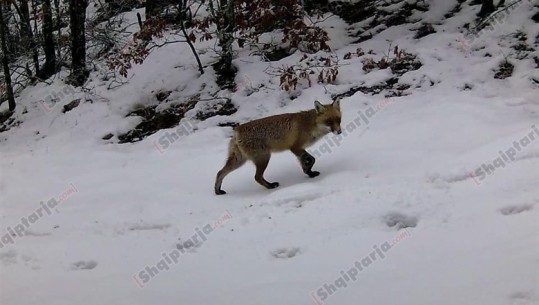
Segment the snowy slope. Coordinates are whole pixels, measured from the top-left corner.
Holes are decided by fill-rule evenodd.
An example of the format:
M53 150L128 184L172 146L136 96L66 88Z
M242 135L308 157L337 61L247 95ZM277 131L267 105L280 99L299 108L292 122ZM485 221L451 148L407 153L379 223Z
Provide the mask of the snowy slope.
M162 150L154 144L170 130L163 130L135 144L108 144L100 138L107 134L127 131L138 122L124 117L135 104L151 104L152 91L164 89L179 91L178 100L196 93L217 91L211 71L198 78L187 46L173 45L155 51L142 66L134 67L129 84L112 91L94 81L103 100L84 104L63 115L60 106L84 94L66 89L59 79L53 86L28 89L21 94L17 116L24 120L20 126L0 134L1 203L0 304L303 304L539 304L539 111L538 87L529 79L537 75L531 58L516 61L514 76L503 80L493 78L495 68L512 50L506 39L517 30L525 31L531 44L539 32L539 26L529 19L533 6L528 2L510 15L505 23L469 47L461 43L458 26L471 19L478 5L434 25L438 32L416 41L411 30L420 24L391 27L362 44L352 44L343 20L333 16L325 22L338 57L361 48L383 56L389 42L417 55L424 66L401 77L400 82L412 85L407 96L387 98L359 93L342 99L344 137L327 136L309 150L318 157L314 168L322 174L311 180L304 175L292 153L273 154L265 177L281 183L279 188L267 191L253 181L254 168L250 163L229 175L224 182L225 196L213 195L213 178L224 162L230 129L215 126L224 121L245 121L262 116L311 108L315 99L324 102L358 84L372 85L390 77L387 70L364 73L359 58L350 59L340 70L338 84L308 88L293 102L278 87L278 79L262 72L269 64L241 53L236 62L240 69L237 80L244 88L235 93L224 92L240 109L229 118L215 117L199 123L187 116L196 130ZM71 95L45 112L37 101L51 93L66 90ZM438 22L451 7L444 1L433 1L425 20ZM295 63L302 55L296 54L271 66ZM210 63L213 55L204 53L201 59ZM473 84L472 90L461 90L468 84ZM15 231L26 226L20 237Z

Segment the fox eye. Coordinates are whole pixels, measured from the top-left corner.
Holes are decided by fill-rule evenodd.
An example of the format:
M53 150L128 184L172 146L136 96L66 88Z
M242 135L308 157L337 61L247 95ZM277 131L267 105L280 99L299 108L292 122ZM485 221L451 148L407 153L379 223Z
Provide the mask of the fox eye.
M340 125L341 123L341 119L339 118L335 118L337 119L332 119L326 120L325 124L326 123L328 125L332 125L336 124Z
M325 121L326 125L331 126L336 125L334 124L341 125L341 119L339 118L335 119L329 119Z

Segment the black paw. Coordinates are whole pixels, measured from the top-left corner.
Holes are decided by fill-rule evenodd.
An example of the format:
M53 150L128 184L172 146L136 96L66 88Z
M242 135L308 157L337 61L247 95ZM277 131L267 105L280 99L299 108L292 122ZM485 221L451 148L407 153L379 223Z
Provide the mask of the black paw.
M218 190L214 192L217 194L215 195L223 195L227 193L223 190Z
M320 175L320 172L316 171L310 171L306 173L310 178L312 178L316 177Z
M268 187L268 189L273 189L278 187L279 185L279 183L277 182L272 182L274 183L270 183Z

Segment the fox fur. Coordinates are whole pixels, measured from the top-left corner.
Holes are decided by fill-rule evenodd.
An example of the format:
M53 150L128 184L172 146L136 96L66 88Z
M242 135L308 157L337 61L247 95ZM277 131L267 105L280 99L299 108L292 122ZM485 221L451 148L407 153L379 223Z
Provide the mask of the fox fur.
M311 171L316 159L305 150L328 133L341 134L341 121L340 100L336 100L331 104L324 105L317 101L314 102L315 108L311 110L294 113L279 114L251 121L237 126L234 130L234 134L229 143L228 157L224 166L216 175L214 190L217 195L227 194L221 187L223 180L228 174L243 165L247 160L251 160L256 166L255 181L267 188L272 189L279 186L279 182L268 182L264 177L264 173L268 165L272 152L278 152L289 150L297 157L304 173L312 178L319 175L319 171Z

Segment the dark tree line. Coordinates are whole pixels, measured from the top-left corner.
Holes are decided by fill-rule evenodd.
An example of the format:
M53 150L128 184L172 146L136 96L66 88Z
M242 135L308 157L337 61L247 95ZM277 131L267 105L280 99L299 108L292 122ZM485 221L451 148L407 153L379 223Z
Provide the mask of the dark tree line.
M0 103L7 99L9 106L9 110L13 111L16 107L14 91L14 82L12 75L14 71L21 68L19 59L24 58L28 59L24 65L23 69L29 83L46 80L58 72L62 55L60 42L62 38L63 17L61 4L60 0L0 0L0 34L1 42L0 46L2 66L4 77L4 83ZM88 72L86 68L86 42L85 33L86 11L88 0L69 0L67 4L69 11L69 24L71 34L67 40L71 51L71 74L68 81L75 86L82 86L88 77ZM40 61L40 57L44 57L44 62ZM17 82L20 86L24 84Z
M308 52L315 52L319 50L329 50L327 33L317 26L303 24L304 14L314 8L328 6L328 0L147 0L143 3L139 0L101 0L96 2L106 11L87 25L86 12L90 0L0 0L0 37L1 65L4 76L4 86L0 86L0 103L7 99L10 111L16 109L14 85L22 86L40 81L44 81L57 73L61 66L67 66L72 70L67 82L75 86L83 86L89 75L87 67L87 33L88 27L107 20L120 13L144 6L146 15L144 23L139 16L140 31L132 38L137 41L132 54L122 54L108 63L111 68L119 70L121 75L126 75L132 63L141 63L155 45L150 43L154 37L162 37L166 24L173 24L179 27L196 60L201 74L205 72L194 46L195 41L217 39L219 60L212 66L220 77L227 80L223 83L225 88L233 88L236 69L233 65L233 46L236 42L240 48L252 44L256 44L260 35L280 28L285 36L282 42L288 44L289 48L300 48ZM482 4L478 16L484 19L496 10L493 0L474 0L476 4ZM209 13L207 17L194 19L196 8L205 5ZM23 72L27 78L24 84L12 74L16 71L17 76ZM69 35L62 35L62 30L65 26L69 28ZM503 6L506 1L500 0L496 6ZM269 10L274 17L266 18ZM217 30L210 29L213 24ZM110 47L114 42L107 42ZM16 61L22 57L23 61Z
M4 14L4 4L0 4L0 35L2 54L2 64L4 72L5 80L5 88L8 101L9 105L9 110L12 111L15 109L16 105L13 92L12 81L10 73L9 62L9 52L7 43L8 31L6 23L3 16Z

